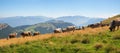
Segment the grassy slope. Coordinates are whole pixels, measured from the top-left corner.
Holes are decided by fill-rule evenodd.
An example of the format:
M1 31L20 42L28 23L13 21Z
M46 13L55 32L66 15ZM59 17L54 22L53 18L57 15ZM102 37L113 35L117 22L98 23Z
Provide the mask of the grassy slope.
M108 24L113 20L117 18L120 18L120 14L112 17L110 17L102 22L103 23Z
M74 33L72 32L67 33L53 34L44 34L47 36L41 36L43 35L39 36L32 37L22 38L17 38L8 40L2 39L4 40L0 40L0 45L1 45L0 49L0 53L2 52L3 53L109 53L109 52L113 53L120 52L120 30L113 32L109 32L108 27L104 27L102 28L98 28L94 29L88 28L84 30L75 31Z
M104 28L99 27L101 28L96 28L94 29L88 28L84 30L80 30L78 31L65 33L53 34L47 34L31 37L21 38L23 37L19 38L9 39L10 40L2 39L0 41L0 53L120 53L120 30L113 32L109 32L108 27L102 27ZM120 17L120 15L116 15L118 16L115 16L103 21L103 23L110 23L110 21L116 18Z

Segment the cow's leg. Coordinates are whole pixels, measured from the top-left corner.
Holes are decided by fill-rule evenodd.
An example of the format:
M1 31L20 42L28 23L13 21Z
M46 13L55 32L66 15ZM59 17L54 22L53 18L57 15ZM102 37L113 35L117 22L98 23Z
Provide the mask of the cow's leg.
M10 36L8 36L7 39L8 41L10 38Z
M112 31L114 30L110 28L111 33Z
M113 31L115 31L116 27L115 28L114 26Z
M74 29L71 30L74 32Z
M111 31L112 31L110 27L109 29Z
M117 30L119 30L119 26L117 26Z

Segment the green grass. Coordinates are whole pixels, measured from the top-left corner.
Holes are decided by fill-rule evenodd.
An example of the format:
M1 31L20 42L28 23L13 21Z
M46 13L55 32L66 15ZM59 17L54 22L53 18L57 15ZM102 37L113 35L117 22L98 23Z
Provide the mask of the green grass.
M86 34L82 35L80 34L70 34L70 36L60 37L52 37L48 39L42 40L33 41L24 43L25 44L15 44L14 46L14 44L7 46L0 47L0 53L120 53L120 30L113 32L105 31L107 32L101 32L97 34L92 35Z

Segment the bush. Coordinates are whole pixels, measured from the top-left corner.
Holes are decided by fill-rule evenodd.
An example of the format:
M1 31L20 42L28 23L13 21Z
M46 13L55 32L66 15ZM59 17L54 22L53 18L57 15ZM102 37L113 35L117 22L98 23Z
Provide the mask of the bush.
M111 45L107 45L105 49L106 51L106 53L109 53L116 50L116 48L115 47Z
M31 43L32 42L27 41L29 42L24 43L27 45Z
M120 48L118 49L117 49L116 53L120 53Z
M72 40L71 41L72 44L79 42L80 42L80 40L74 39Z
M94 48L97 50L103 47L103 44L99 43L98 43L94 45Z
M103 43L107 43L107 40L102 40Z
M82 36L88 37L89 35L90 34L85 34Z
M8 47L12 48L16 45L14 44L10 44L10 46Z
M83 38L81 41L81 43L88 44L86 43L90 43L90 40L87 38Z
M113 39L120 39L120 35L113 35Z

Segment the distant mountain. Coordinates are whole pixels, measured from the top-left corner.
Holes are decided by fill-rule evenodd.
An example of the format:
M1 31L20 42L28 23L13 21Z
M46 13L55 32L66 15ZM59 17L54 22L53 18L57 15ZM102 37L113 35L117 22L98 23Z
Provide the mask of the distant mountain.
M93 18L82 16L65 16L56 18L52 18L43 16L25 16L27 17L19 16L15 16L17 17L12 17L0 18L0 23L6 23L13 27L25 25L31 25L44 22L51 20L61 20L67 22L72 23L78 26L88 25L88 24L100 22L101 21L105 19L103 18Z
M40 23L32 25L27 25L23 26L15 27L16 31L20 33L20 32L27 31L32 31L33 32L40 31L40 33L44 34L45 33L49 33L53 32L54 29L59 28L67 28L65 27L70 26L74 25L74 24L62 21L58 20L50 20L43 23Z
M58 20L63 20L63 21L72 23L78 26L81 26L90 24L99 22L105 19L103 18L93 18L82 16L62 16L64 17L59 17L55 19Z
M106 19L103 18L92 18L90 19L85 23L82 25L87 25L91 24L98 23Z
M67 22L65 22L61 20L50 20L45 23L49 23L53 25L58 28L67 28L65 27L70 26L74 25L74 24Z
M6 23L13 27L24 25L30 25L38 23L47 21L53 19L51 18L50 18L42 16L25 16L27 17L19 16L15 16L17 17L12 17L0 18L0 23Z
M8 34L13 32L14 30L14 28L13 28L7 24L0 23L0 39L3 38L9 37L8 36Z
M32 25L21 25L23 26L18 26L13 29L19 30L24 29Z

